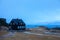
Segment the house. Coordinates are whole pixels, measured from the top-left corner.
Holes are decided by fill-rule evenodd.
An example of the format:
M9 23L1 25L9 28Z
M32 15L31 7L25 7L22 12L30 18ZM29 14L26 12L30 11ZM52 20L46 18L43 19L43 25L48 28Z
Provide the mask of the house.
M27 28L25 27L26 25L23 21L22 19L12 19L10 23L9 22L10 29L15 30L25 30Z

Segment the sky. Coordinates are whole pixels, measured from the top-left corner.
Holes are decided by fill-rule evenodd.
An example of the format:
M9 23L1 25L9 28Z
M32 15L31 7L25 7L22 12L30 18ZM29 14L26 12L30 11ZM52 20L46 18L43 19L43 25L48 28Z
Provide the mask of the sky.
M6 18L8 23L9 21L10 23L11 19L16 18L22 19L26 24L34 24L42 22L47 22L60 21L60 0L0 0L0 18Z

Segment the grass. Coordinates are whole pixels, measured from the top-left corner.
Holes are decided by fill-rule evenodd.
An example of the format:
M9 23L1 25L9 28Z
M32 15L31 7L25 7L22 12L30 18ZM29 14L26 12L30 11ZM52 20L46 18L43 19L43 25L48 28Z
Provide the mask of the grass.
M31 35L18 32L17 31L16 35L15 35L11 37L2 39L3 40L60 40L60 37L48 36L43 36Z
M9 33L6 31L0 31L0 36L7 34Z

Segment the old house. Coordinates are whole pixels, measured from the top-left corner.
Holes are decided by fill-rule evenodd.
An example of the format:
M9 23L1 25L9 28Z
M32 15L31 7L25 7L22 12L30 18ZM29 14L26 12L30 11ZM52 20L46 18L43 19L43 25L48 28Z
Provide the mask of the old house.
M22 19L12 19L10 23L9 24L11 30L25 30L26 29L25 25L26 25L23 21Z

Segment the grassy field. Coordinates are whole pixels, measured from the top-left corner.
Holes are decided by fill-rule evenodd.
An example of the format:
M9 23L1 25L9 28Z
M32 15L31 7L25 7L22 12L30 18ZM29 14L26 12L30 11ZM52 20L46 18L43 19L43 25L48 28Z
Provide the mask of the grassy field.
M1 36L4 35L9 34L9 32L5 31L0 31L0 39L1 40L60 40L60 37L55 36L57 35L53 36L52 35L46 36L47 34L46 35L43 33L45 30L41 31L43 30L38 30L38 28L34 29L33 29L29 31L28 32L40 34L44 34L44 35L38 35L32 34L28 34L21 32L17 32L13 33L15 32L11 32L16 35L10 35L10 37L8 37L8 36L4 38L2 37ZM10 33L10 34L11 34L11 33Z
M41 36L29 34L25 34L20 32L16 32L16 34L14 36L5 38L0 39L1 40L60 40L60 37L48 36ZM2 34L1 33L0 31L0 35L2 35L7 34L9 32L5 32L3 33L2 31Z
M7 34L9 33L6 31L0 31L0 36Z

